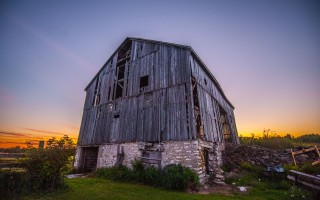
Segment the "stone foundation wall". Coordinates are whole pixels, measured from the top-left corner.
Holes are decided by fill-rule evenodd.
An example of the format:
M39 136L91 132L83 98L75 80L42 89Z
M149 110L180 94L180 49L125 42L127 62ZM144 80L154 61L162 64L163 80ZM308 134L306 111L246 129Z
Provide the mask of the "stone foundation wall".
M120 164L130 167L131 167L131 162L135 159L139 159L141 156L141 152L138 147L138 143L124 143L122 144L115 144L101 145L99 149L98 159L97 166L98 168L107 167L111 167Z
M136 143L124 143L126 144L121 144L122 148L123 147L124 154L124 158L122 162L122 164L126 166L131 167L131 164L134 159L137 159L142 156L141 155L142 152L139 150L138 145L140 144Z
M187 141L183 142L164 142L163 145L164 150L162 153L162 159L161 164L162 168L168 165L173 164L178 164L180 163L185 166L194 169L197 173L201 170L199 167L199 161L200 157L198 149L198 142L196 141Z
M194 140L192 141L170 141L158 143L150 143L140 142L134 143L112 144L100 145L97 162L97 168L110 167L120 164L131 167L131 162L135 159L140 159L147 164L157 166L164 167L171 164L181 164L194 170L199 176L201 183L205 183L211 176L215 182L220 182L224 180L221 168L222 164L222 151L224 148L224 144L219 142L206 142L199 140ZM204 150L208 150L209 164L209 174L206 174L206 170L204 154ZM74 164L75 167L80 165L80 161L81 147L78 147ZM156 164L158 161L159 165Z
M76 169L80 168L80 163L81 153L81 149L82 151L81 147L77 147L76 152L74 159L74 164L73 164Z
M209 177L213 178L214 183L220 183L224 182L224 178L223 171L220 167L223 165L222 154L222 153L225 148L225 147L224 143L218 142L208 142L200 140L199 142L199 146L200 146L202 150L200 151L201 155L201 166L203 170L205 176L203 177L204 181L207 181ZM207 150L209 154L209 175L205 175L205 165L204 154L204 150Z

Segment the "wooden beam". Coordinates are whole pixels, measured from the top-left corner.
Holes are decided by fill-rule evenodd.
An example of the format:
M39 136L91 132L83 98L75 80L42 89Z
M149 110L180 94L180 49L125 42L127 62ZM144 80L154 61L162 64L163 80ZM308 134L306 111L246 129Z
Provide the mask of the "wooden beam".
M320 178L316 176L311 175L297 171L293 170L290 170L289 173L290 173L287 177L288 179L296 182L296 184L301 184L308 187L318 190L320 190Z
M313 151L314 151L318 148L313 147L306 149L301 149L303 150L293 152L294 155L296 155L308 152Z
M291 151L291 153L295 167L297 165L294 155L294 153L292 149L290 149Z
M319 159L320 157L320 155L319 150L315 144L315 151L317 152Z
M314 166L320 164L320 160L318 160L314 162L311 164Z

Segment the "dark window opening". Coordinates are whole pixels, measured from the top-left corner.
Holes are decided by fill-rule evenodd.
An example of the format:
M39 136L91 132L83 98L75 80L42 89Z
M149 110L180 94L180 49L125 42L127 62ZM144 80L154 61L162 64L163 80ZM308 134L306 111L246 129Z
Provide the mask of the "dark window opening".
M99 94L97 93L99 93L100 85L99 76L96 81L96 83L94 93L92 104L93 106L97 105L97 99ZM99 100L100 102L100 99Z
M190 129L189 120L189 104L188 106L189 102L188 97L187 85L185 84L184 83L185 95L185 102L186 116L187 130L188 138L191 139L189 135L190 130L188 129Z
M97 94L96 97L95 105L99 105L100 103L100 94Z
M223 135L225 142L229 142L230 143L232 142L231 131L230 126L228 122L227 114L223 108L221 106L220 109L220 122L222 125L222 129Z
M129 70L131 54L132 41L127 41L126 43L122 45L118 52L117 62L116 65L116 69L115 86L114 93L115 93L113 97L115 99L122 97L127 94L127 89L124 87L125 83L128 84L128 75L125 80L125 75L129 73Z
M118 80L120 80L124 78L125 72L125 66L123 65L119 67L118 70Z
M126 85L128 88L129 81L129 77L128 79L129 75L129 69L128 69L127 70L127 74L125 82L126 80ZM126 89L125 94L125 96L128 96L128 89ZM129 63L127 67L127 68L129 68Z
M114 118L119 118L120 116L119 112L118 114L116 114L115 113Z
M131 53L131 49L132 41L128 41L127 43L123 45L121 49L119 50L118 55L118 61L122 60L123 59L128 59L130 57Z
M109 87L108 96L108 100L112 100L110 99L111 91L111 86Z
M200 112L199 100L198 99L197 84L196 80L193 76L191 80L192 84L192 91L193 97L194 109L194 113L196 121L196 128L198 137L201 138L203 137L202 126Z
M119 82L117 84L116 90L115 99L122 97L123 89L123 81Z
M204 150L204 154L205 168L205 172L208 176L209 172L209 154L208 150Z
M205 78L204 81L205 85L207 85L207 80Z
M140 89L148 86L149 82L148 79L148 75L146 76L140 77Z

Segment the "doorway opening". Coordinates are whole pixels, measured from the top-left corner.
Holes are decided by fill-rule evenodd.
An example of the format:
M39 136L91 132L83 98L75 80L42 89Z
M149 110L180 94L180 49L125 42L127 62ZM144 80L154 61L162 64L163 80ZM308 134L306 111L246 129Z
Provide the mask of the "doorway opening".
M205 167L205 172L208 176L209 175L209 171L210 173L209 168L209 152L206 148L204 151L204 155Z
M81 168L85 171L92 171L97 168L97 163L99 147L83 147L82 150L82 161Z

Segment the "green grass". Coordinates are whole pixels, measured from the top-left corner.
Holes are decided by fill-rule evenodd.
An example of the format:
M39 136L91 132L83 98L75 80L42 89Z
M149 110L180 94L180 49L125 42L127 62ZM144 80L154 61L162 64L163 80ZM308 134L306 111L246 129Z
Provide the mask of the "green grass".
M249 193L228 195L214 194L207 195L203 194L191 194L184 192L179 192L166 190L147 186L127 183L114 182L109 180L94 178L79 178L75 179L68 179L67 181L69 188L63 191L52 193L41 194L24 197L23 199L60 199L76 200L85 199L124 199L129 200L152 199L159 199L175 200L180 199L209 200L207 199L222 200L242 199L249 200L278 200L285 199L284 190L267 189L263 191L255 188L252 188Z

